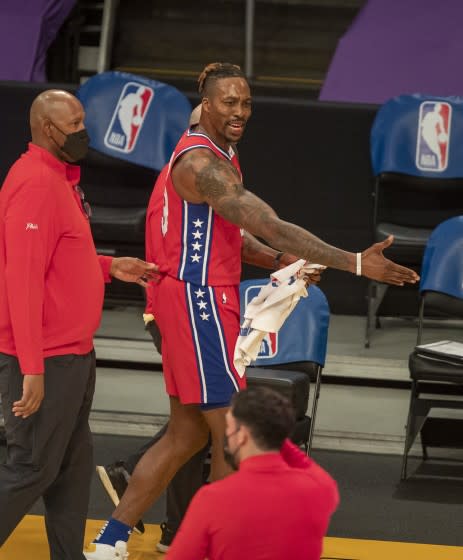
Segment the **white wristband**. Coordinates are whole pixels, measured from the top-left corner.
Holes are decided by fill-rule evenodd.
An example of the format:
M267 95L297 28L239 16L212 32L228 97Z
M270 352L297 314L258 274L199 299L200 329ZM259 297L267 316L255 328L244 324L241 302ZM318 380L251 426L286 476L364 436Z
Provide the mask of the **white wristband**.
M361 258L362 254L359 252L357 253L356 254L356 274L357 276L361 276L362 272L361 268Z

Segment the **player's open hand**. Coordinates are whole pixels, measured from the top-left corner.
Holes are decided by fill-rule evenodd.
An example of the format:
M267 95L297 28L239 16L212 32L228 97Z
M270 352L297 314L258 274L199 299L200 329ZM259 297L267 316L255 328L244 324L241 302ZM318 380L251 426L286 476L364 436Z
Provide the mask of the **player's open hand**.
M134 282L146 288L148 282L157 279L158 266L153 263L148 263L140 259L132 257L119 257L112 260L110 271L111 276L126 282Z
M419 278L415 271L397 264L383 256L383 251L393 243L393 236L390 236L382 242L376 243L366 250L362 252L361 260L362 268L362 275L374 280L403 287L404 283L409 283L413 284L417 282Z

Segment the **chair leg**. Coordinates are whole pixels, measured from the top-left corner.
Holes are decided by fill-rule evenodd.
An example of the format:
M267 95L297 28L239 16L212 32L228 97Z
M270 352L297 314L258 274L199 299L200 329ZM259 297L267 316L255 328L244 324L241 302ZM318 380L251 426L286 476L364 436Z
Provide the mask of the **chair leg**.
M317 369L316 379L315 384L315 389L313 401L312 405L311 418L310 428L308 441L306 447L306 453L308 457L311 451L314 429L320 391L321 379L322 370L322 366L319 365Z
M404 452L402 463L401 478L402 481L405 481L407 478L407 470L408 458L408 454L405 450Z
M427 447L421 441L422 452L422 456L424 461L426 461L428 458Z
M407 479L407 471L408 453L411 446L413 442L410 443L411 434L410 429L412 416L413 404L416 397L416 383L412 380L412 386L411 390L409 408L406 426L405 429L405 439L403 456L401 474L401 480L404 481Z
M365 348L369 348L370 346L371 333L372 329L371 325L372 317L371 309L372 307L373 287L373 283L371 280L368 285L367 296L367 312L366 321L365 340L364 344Z
M427 401L418 399L418 390L417 383L413 380L410 398L410 403L406 429L406 434L404 448L402 467L401 480L407 480L407 468L408 454L428 415L431 406Z
M378 310L383 300L388 288L386 284L370 281L368 286L367 305L367 315L365 339L365 349L370 347L371 338L374 328L380 328L380 321L377 315Z

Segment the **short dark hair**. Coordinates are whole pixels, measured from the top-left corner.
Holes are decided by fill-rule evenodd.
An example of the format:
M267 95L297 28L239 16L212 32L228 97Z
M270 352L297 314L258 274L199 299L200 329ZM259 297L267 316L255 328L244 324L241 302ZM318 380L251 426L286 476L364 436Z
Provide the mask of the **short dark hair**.
M266 450L275 450L280 449L284 441L289 435L295 423L295 415L294 410L289 400L279 393L266 387L250 387L234 395L231 402L231 412L237 422L246 426L250 431L253 438L258 446Z
M239 66L229 63L223 63L218 62L214 63L211 63L205 66L198 79L198 90L202 98L206 96L211 84L222 78L237 77L244 78L246 81L246 77Z

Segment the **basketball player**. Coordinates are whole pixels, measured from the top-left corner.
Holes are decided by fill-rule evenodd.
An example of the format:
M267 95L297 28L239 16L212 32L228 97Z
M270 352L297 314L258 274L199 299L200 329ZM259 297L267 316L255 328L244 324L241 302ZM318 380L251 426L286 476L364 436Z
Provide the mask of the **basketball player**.
M199 126L193 131L187 130L177 144L167 173L161 224L152 228L161 278L153 296L153 310L161 332L165 381L170 400L171 415L166 433L159 442L148 450L137 465L122 499L107 524L85 553L88 560L124 558L128 538L134 524L159 496L180 467L205 445L210 433L212 441L211 480L218 480L231 472L224 459L223 450L226 414L232 394L245 387L245 379L239 376L233 365L233 352L239 329L239 285L241 269L242 229L265 240L271 247L320 264L397 285L417 282L416 273L385 258L382 253L392 242L392 237L356 255L328 245L304 229L280 219L272 208L244 187L239 164L232 146L240 140L251 113L251 96L248 83L240 68L231 64L214 63L207 66L199 77L199 89L202 99L202 110Z

